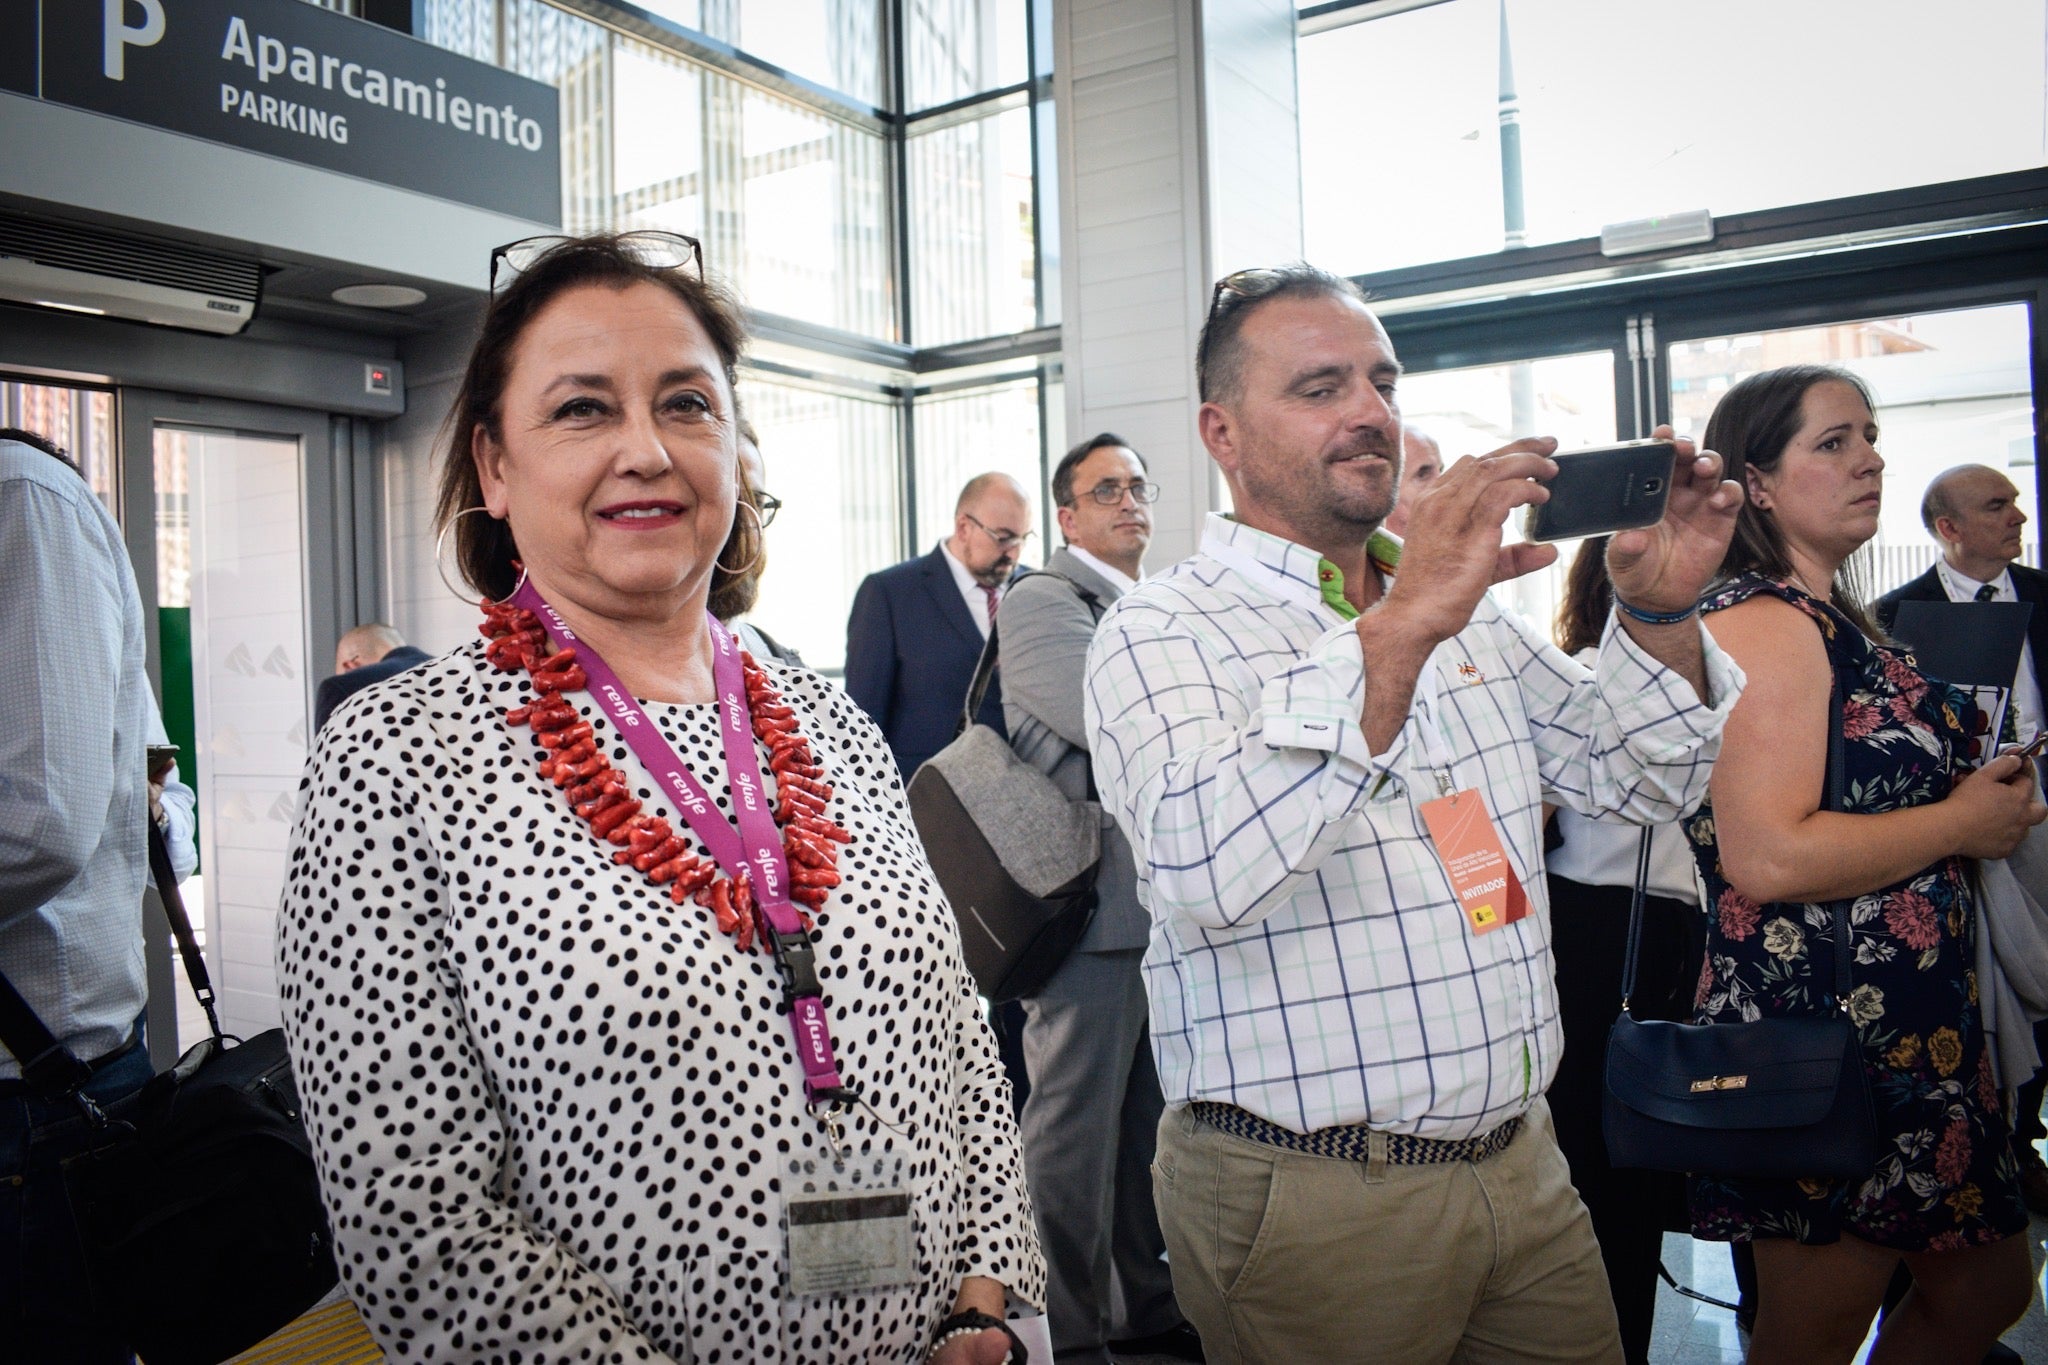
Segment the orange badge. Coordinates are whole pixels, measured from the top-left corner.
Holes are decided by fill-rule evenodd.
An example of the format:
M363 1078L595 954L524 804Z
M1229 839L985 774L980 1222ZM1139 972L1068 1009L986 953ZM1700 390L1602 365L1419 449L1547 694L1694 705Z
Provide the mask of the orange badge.
M1507 858L1480 791L1468 789L1424 804L1420 809L1439 858L1449 875L1458 904L1474 932L1484 934L1525 917L1529 909L1526 893Z

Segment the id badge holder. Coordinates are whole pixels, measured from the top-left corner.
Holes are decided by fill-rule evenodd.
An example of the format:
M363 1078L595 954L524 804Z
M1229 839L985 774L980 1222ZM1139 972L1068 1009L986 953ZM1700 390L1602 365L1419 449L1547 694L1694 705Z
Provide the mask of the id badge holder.
M1455 790L1446 773L1439 773L1438 782L1443 795L1419 808L1436 852L1449 877L1457 903L1472 933L1481 936L1526 917L1530 910L1527 895L1508 860L1500 836L1489 815L1483 794L1478 789Z
M911 1283L916 1277L910 1189L904 1157L890 1149L844 1158L791 1158L784 1176L784 1214L790 1294L797 1296L866 1291Z

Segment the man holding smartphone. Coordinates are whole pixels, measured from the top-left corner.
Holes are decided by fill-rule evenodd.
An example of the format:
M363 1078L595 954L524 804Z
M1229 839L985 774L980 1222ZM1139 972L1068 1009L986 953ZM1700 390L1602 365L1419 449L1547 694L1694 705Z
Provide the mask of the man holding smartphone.
M1541 1098L1561 1048L1542 867L1541 802L1651 825L1697 806L1742 676L1700 628L1694 605L1728 545L1741 495L1715 458L1680 442L1665 519L1615 537L1608 558L1621 612L1588 671L1487 598L1490 585L1549 564L1551 547L1502 542L1513 509L1545 500L1553 441L1532 437L1451 465L1416 499L1404 547L1380 532L1399 485L1402 432L1392 343L1349 280L1299 266L1237 273L1218 283L1198 352L1201 436L1232 490L1235 517L1211 516L1200 553L1125 594L1106 614L1089 655L1086 711L1100 797L1129 835L1152 928L1145 969L1166 1113L1160 1126L1154 1188L1178 1298L1214 1361L1494 1358L1611 1361L1622 1358L1603 1267Z

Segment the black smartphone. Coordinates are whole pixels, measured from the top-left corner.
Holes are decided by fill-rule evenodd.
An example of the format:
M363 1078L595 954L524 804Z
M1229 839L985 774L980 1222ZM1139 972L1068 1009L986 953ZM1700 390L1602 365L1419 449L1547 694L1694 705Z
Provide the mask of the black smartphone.
M1550 493L1549 501L1528 507L1524 529L1529 541L1560 541L1654 525L1664 514L1677 454L1675 443L1662 440L1640 440L1555 454L1559 472L1545 483Z

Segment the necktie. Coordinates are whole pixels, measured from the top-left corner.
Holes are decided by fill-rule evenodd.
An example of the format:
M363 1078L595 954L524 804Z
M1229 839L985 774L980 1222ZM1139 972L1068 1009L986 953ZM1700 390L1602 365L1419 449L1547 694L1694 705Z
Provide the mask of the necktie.
M1997 594L1994 586L1990 584L1984 584L1979 587L1975 594L1975 601L1984 602L1993 600Z
M998 596L997 589L993 586L984 584L979 585L985 599L985 608L987 620L991 625L995 622L998 604Z

